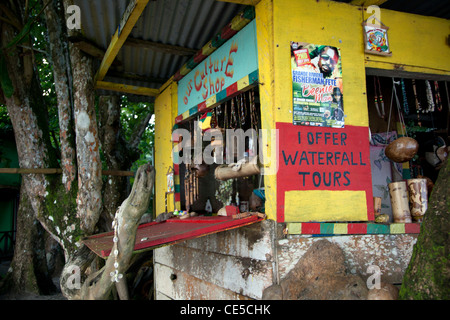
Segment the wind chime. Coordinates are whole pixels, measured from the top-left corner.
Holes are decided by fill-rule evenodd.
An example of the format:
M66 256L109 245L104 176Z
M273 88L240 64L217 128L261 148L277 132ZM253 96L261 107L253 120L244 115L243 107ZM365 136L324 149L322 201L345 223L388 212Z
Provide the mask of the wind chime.
M374 101L377 112L379 117L383 119L385 118L385 111L383 97L379 80L379 77L375 76L374 77ZM377 88L377 83L378 85L378 91ZM379 101L380 105L378 103Z
M249 153L253 153L247 156L245 155L237 155L238 150L233 150L234 157L240 159L237 163L218 166L215 171L215 178L222 181L239 178L247 177L253 175L260 174L260 170L256 156L250 161L248 156L254 156L256 155L256 151L254 147L256 145L258 125L258 117L255 100L255 90L253 88L247 92L233 98L229 101L230 113L230 118L228 118L228 103L225 104L224 117L224 129L235 129L239 128L243 129L246 124L248 125L248 116L250 116L250 122L249 124L252 130L252 136L249 140Z
M198 190L198 173L193 164L186 164L186 168L184 177L184 181L185 201L186 209L189 213L191 207L198 198L199 193ZM195 147L196 139L202 138L196 135L193 129L193 124L191 121L190 126L190 133L194 132L193 141L191 141Z

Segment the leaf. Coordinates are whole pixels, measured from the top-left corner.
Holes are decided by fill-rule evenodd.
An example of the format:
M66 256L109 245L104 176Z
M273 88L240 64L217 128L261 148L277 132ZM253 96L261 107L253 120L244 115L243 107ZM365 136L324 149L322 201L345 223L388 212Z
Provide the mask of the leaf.
M26 40L26 37L25 37L30 31L32 25L34 21L34 19L33 19L28 20L28 21L20 32L14 38L5 48L7 49L10 48L18 43L20 43L24 40Z
M0 54L0 81L1 87L6 97L9 98L13 95L14 91L14 88L11 80L8 74L8 72L5 58L3 54Z

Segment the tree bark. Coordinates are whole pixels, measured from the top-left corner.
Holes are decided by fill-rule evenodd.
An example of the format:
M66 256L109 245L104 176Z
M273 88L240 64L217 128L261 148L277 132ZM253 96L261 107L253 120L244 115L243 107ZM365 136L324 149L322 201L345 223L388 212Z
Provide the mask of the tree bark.
M121 137L120 118L120 96L100 96L98 106L99 112L99 122L100 132L99 136L105 161L109 170L124 170L130 168L132 162L127 155L126 145ZM99 226L102 231L107 231L111 230L111 224L114 219L117 209L127 196L127 178L122 176L109 176L104 184L103 197L104 202L103 211L99 222Z
M65 187L66 191L70 191L72 184L76 178L76 166L75 139L73 129L74 124L72 90L72 80L71 63L69 54L67 33L65 31L64 6L58 5L57 1L53 1L44 8L46 19L46 24L48 32L49 44L49 49L53 70L54 81L57 100L59 123L59 132L61 155L62 182Z
M450 157L445 166L441 169L430 198L428 208L421 226L421 230L414 248L410 262L403 278L403 282L399 294L399 299L436 300L446 300L450 299L450 191Z

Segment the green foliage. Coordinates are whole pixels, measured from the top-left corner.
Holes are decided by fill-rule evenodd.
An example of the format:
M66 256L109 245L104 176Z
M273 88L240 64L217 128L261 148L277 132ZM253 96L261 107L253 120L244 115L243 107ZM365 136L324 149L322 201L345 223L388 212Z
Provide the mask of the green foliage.
M153 103L147 103L139 102L141 103L130 102L126 96L122 96L121 107L121 124L124 137L127 141L129 141L135 129L143 118L148 114L149 110L153 113L154 106ZM139 144L139 149L141 153L140 157L133 165L131 170L136 172L138 167L146 163L152 163L154 142L154 122L152 118L149 122Z

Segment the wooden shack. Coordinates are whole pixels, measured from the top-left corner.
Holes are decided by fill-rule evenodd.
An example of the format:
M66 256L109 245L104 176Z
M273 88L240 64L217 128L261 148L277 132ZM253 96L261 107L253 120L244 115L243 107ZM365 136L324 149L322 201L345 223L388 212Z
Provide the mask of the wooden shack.
M446 88L450 73L448 34L448 20L379 9L375 23L387 30L388 47L374 52L367 50L364 25L370 16L366 8L332 1L312 1L262 0L235 18L224 30L239 26L240 30L212 51L213 39L189 62L178 73L155 100L156 127L156 168L161 168L156 175L156 214L179 209L202 214L209 198L215 213L223 206L214 196L222 182L215 177L217 165L209 165L209 172L201 177L195 176L197 192L194 199L187 197L192 180L186 183L196 164L187 165L178 160L186 146L175 132L181 128L194 133L193 123L202 123L202 117L214 123L207 128L261 130L259 145L261 171L259 175L233 179L233 198L239 192L235 205L249 200L252 190L264 190L264 211L267 220L232 230L213 234L154 250L156 299L261 299L264 289L281 281L314 242L325 239L338 245L345 254L347 271L366 279L372 274L367 268L373 264L380 268L382 282L400 284L420 228L420 219L398 222L394 220L388 190L388 183L414 178L425 172L415 172L412 167L420 167L418 161L393 162L380 153L390 141L386 136L392 133L399 137L417 123L417 115L411 90L412 80L422 86L427 82L435 83L444 108L422 115L423 121L436 121L421 125L448 140L448 98ZM328 59L336 55L335 66L338 70L332 75L319 71L313 61L325 47L338 48ZM390 217L387 223L375 223L373 196L383 198L382 212ZM174 192L167 193L166 170L174 168ZM405 113L401 86L392 82L406 83L410 113ZM340 88L342 104L333 104L332 95L334 88ZM343 111L338 120L329 116L335 112ZM385 139L383 143L373 143L374 137ZM378 109L385 114L378 114L374 102L378 97Z

